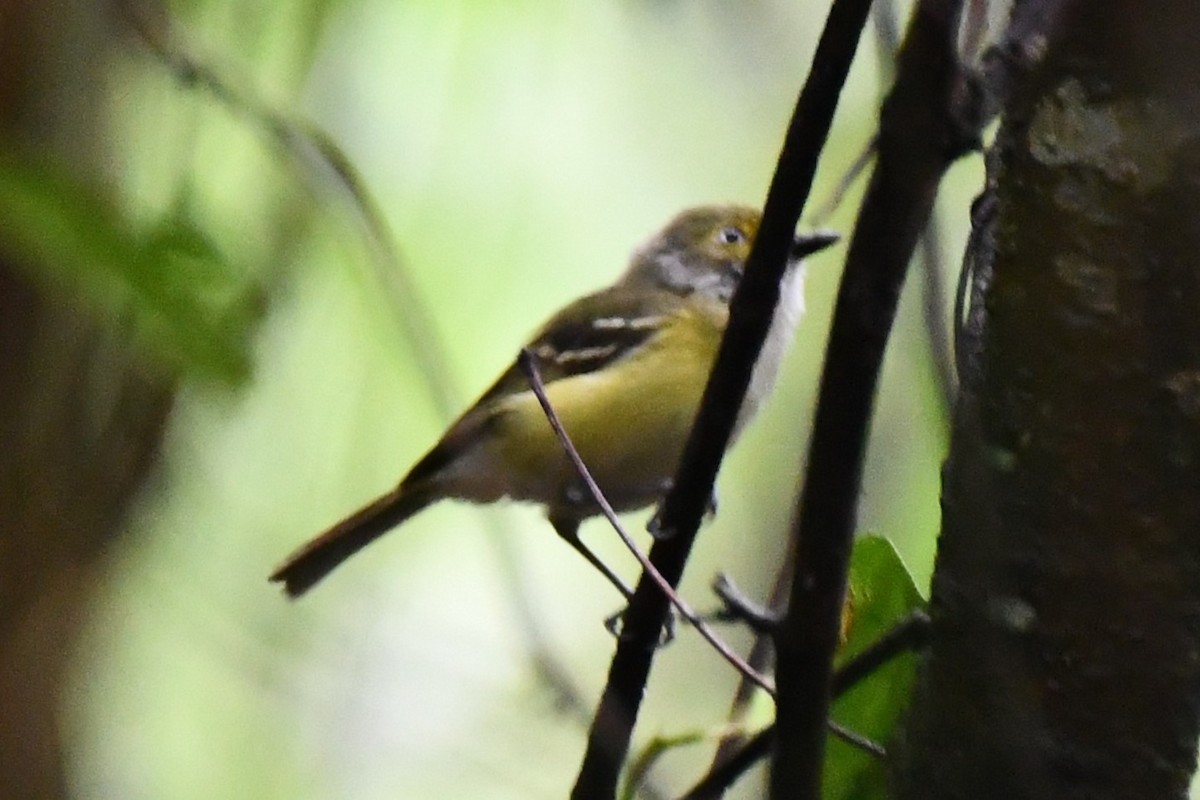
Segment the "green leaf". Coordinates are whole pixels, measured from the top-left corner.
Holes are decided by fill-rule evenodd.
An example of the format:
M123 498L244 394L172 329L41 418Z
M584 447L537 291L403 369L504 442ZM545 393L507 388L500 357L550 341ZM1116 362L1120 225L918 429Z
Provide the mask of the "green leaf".
M853 617L847 641L839 654L838 662L842 663L872 644L912 612L923 607L924 602L904 564L891 544L886 539L871 536L858 539L852 555L850 582L853 599ZM907 703L915 675L916 655L905 654L889 662L845 694L833 704L831 715L836 722L878 743L886 745ZM886 797L886 774L883 762L836 738L829 737L822 797L828 800L879 800Z
M30 268L29 275L59 301L80 298L94 312L120 329L128 330L139 344L175 367L211 379L235 383L249 374L249 335L261 312L261 298L249 281L230 266L187 218L171 218L146 235L137 235L113 205L91 187L45 165L16 164L0 158L0 249Z

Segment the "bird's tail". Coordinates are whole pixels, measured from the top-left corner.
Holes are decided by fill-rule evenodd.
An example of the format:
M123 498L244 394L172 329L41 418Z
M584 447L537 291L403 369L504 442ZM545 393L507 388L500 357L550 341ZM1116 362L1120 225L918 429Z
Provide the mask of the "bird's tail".
M270 576L270 581L281 583L287 595L293 599L302 595L348 558L386 532L399 525L438 498L435 493L422 486L403 482L393 491L384 495L305 544L290 555Z

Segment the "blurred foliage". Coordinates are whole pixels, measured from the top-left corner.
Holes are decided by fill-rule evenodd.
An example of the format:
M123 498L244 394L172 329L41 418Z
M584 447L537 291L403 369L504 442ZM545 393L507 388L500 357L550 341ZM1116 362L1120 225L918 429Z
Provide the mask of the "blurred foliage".
M117 328L125 329L153 353L202 378L238 382L249 374L249 335L260 311L252 285L226 262L202 232L185 218L168 219L140 236L98 192L43 164L0 161L0 217L6 221L0 233L0 247L17 257L17 263L37 264L31 274L55 294L81 297L85 304L107 317Z
M714 200L760 203L826 7L786 0L606 3L340 0L180 0L168 8L188 49L262 102L330 131L379 200L410 274L403 298L362 235L362 213L308 163L284 156L251 109L230 109L129 35L112 54L109 72L103 190L65 170L0 166L0 214L16 222L0 239L47 264L40 278L134 329L149 349L186 369L161 465L140 504L96 604L64 720L71 737L77 797L185 798L561 797L579 765L586 719L607 668L612 643L599 624L618 602L531 509L437 506L353 561L301 604L287 604L264 580L272 565L297 543L388 486L432 443L445 421L415 354L438 341L448 354L440 376L465 402L513 358L513 347L562 302L611 280L636 244L681 207ZM776 396L728 459L721 480L721 514L706 530L682 588L700 606L715 571L726 569L750 592L767 592L784 548L840 255L815 258L809 280L809 312ZM945 423L918 305L907 293L886 366L861 505L862 528L888 536L923 587L931 569ZM696 638L685 635L658 658L638 736L647 743L663 730L708 730L723 722L737 677ZM878 92L872 56L864 51L846 92L816 191L820 197L871 136ZM883 588L856 589L866 599L854 635L867 637L914 597L885 555L876 553ZM560 708L530 667L531 638L545 643L583 689L580 707ZM656 786L684 786L708 765L707 747L671 749L648 774ZM858 690L865 719L839 704L838 720L882 737L897 698L870 683ZM947 201L955 216L945 251L959 252L978 165L956 172ZM611 564L633 569L612 534L597 522L582 533ZM397 309L422 303L434 322L407 334ZM858 189L828 225L848 232ZM756 797L753 777L728 796Z

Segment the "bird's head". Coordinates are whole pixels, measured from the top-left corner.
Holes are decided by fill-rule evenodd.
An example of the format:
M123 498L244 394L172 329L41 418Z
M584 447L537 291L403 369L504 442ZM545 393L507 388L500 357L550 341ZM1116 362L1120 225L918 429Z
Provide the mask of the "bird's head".
M691 208L680 213L636 250L630 267L623 279L625 284L646 285L684 295L701 291L727 304L741 279L761 218L758 209L737 205L717 205ZM837 240L836 234L818 233L813 235L796 237L791 256L792 265L798 264L803 257L829 246Z

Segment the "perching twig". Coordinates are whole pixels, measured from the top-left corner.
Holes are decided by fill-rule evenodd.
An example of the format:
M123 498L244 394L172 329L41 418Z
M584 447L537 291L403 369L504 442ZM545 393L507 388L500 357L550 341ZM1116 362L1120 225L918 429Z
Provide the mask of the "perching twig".
M673 487L660 509L661 529L670 535L654 543L649 558L672 587L679 583L703 514L709 503L720 462L727 447L757 357L772 321L797 222L810 190L817 163L870 6L869 0L835 0L813 59L813 68L796 105L767 198L762 219L742 281L731 303L730 319ZM651 666L655 642L667 612L667 603L654 580L642 575L625 616L625 635L618 643L591 730L584 759L571 796L573 800L613 800Z
M518 366L523 373L569 459L603 515L657 587L677 610L718 653L745 677L773 695L775 686L770 679L753 669L723 641L715 633L707 623L684 601L639 548L620 522L615 512L583 461L547 397L536 358L528 348L523 348L518 357Z

